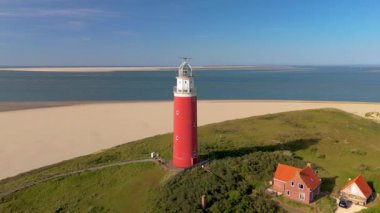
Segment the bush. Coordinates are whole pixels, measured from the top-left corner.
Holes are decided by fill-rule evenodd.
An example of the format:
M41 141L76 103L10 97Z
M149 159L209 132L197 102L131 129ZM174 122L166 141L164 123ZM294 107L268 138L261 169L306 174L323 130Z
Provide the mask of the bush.
M362 156L366 155L367 153L365 151L361 151L356 149L352 149L351 152L352 154L356 154Z
M319 153L315 156L320 159L325 159L326 157L326 155L324 154Z
M317 201L317 206L321 212L335 212L335 211L337 207L335 199L329 196L325 196L323 197Z
M371 167L365 164L361 164L356 168L360 171L363 172L371 170Z
M201 201L201 196L205 194L206 200L205 212L281 212L282 210L268 197L260 189L267 180L271 179L278 163L282 162L288 164L301 167L306 164L302 161L289 156L285 156L280 152L256 152L240 157L220 159L204 165L211 173L206 171L199 167L186 170L176 176L159 189L159 197L155 198L154 207L154 212L202 212Z
M359 212L362 213L379 213L380 211L380 205L376 205L378 206L373 206L369 208L365 209Z

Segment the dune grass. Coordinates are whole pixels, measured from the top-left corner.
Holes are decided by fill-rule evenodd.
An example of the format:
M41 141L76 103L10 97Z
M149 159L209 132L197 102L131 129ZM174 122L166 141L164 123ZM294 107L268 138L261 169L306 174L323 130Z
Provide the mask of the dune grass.
M362 213L379 213L380 211L380 205L376 205L378 206L374 206L367 209L365 209L359 212Z
M0 206L0 212L97 212L122 212L127 209L131 212L137 212L145 206L142 204L148 201L149 195L152 191L160 182L165 173L159 166L153 163L140 163L109 168L100 171L84 173L43 183L21 192L16 195L6 199Z
M301 157L305 161L310 162L318 166L318 173L323 180L322 191L337 194L340 188L351 178L362 174L379 193L380 189L380 124L369 120L334 109L322 109L316 110L296 111L241 119L203 126L198 129L199 141L199 150L201 157L206 158L236 157L256 151L267 151L286 150L291 154ZM9 210L13 208L26 208L27 204L39 208L51 206L71 206L86 211L90 208L97 209L103 206L105 211L111 208L99 203L99 206L92 203L95 198L88 197L82 201L83 197L74 191L83 191L85 187L89 196L98 193L96 186L93 190L93 185L85 185L99 178L109 180L116 173L120 179L113 184L114 188L118 185L126 187L123 196L117 196L117 191L104 191L105 195L114 199L111 204L129 202L134 191L128 191L137 180L131 173L137 173L139 178L144 179L152 176L156 178L149 187L158 186L160 181L166 174L161 168L151 165L152 169L144 164L144 168L137 169L135 165L124 166L117 169L109 169L99 172L93 172L49 182L17 193L4 200L0 201L0 210ZM102 152L77 158L0 181L0 192L10 189L16 186L27 182L54 174L111 162L132 159L149 157L150 151L156 151L165 159L171 159L171 149L172 134L164 134L115 147ZM136 211L141 210L150 203L135 201ZM49 189L51 198L45 199L42 192ZM77 188L70 187L64 183L79 183ZM123 185L122 179L132 184ZM121 209L127 206L114 207ZM47 200L43 203L36 201ZM81 199L78 203L77 199Z

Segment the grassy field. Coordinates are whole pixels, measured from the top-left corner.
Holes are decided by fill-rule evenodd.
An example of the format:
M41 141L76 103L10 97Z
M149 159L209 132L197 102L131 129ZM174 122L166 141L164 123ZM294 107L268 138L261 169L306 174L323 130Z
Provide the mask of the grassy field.
M323 181L322 190L336 195L340 188L350 179L362 173L378 193L380 189L380 124L340 111L332 109L299 111L275 114L223 122L204 126L199 128L199 150L202 158L211 158L236 157L256 151L266 151L287 150L305 161L318 166L318 172ZM12 210L26 211L47 209L47 211L61 209L92 211L115 211L131 209L135 212L143 211L152 203L144 201L149 197L159 196L155 190L148 190L158 187L167 174L163 169L153 164L146 163L106 169L102 171L85 173L45 183L14 194L0 201L0 212L8 212ZM123 145L98 153L77 158L0 181L0 193L31 181L59 173L123 160L149 157L150 151L156 151L165 159L171 159L171 134L164 134Z
M372 207L371 207L367 209L361 211L361 213L379 213L380 211L380 205Z
M136 164L109 168L100 171L92 172L88 172L40 184L27 190L21 192L16 195L6 199L4 203L0 205L0 212L5 212L9 211L14 212L122 212L127 209L131 212L138 212L141 208L141 204L148 201L151 192L160 182L165 173L159 166L153 163L140 163Z

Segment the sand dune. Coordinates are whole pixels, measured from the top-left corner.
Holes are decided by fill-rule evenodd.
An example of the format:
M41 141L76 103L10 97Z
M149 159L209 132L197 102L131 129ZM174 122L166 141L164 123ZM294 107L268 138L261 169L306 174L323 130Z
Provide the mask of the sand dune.
M91 103L66 106L42 108L0 112L0 179L53 163L94 152L117 145L158 134L170 132L172 128L172 102L166 101L164 102L133 102L111 103ZM198 101L198 124L203 125L233 119L257 115L296 110L331 107L340 109L363 116L366 112L375 111L380 112L380 104L370 103L305 102L293 101Z

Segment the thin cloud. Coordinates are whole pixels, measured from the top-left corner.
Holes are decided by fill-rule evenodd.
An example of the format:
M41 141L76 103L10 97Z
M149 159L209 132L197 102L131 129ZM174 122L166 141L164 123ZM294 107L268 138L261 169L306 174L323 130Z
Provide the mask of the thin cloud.
M66 21L68 22L56 23L58 24L44 25L40 25L35 27L35 29L40 30L64 30L77 31L81 30L87 26L87 25L85 22L81 21Z
M6 38L10 38L21 37L27 35L31 35L31 33L25 33L25 32L23 33L11 31L5 32L6 31L2 31L1 33L0 31L0 37Z
M134 32L130 31L116 31L112 33L123 36L134 36L138 35Z
M29 8L22 8L20 9L13 9L1 10L0 8L0 17L13 18L39 17L88 17L111 16L117 16L120 14L119 13L111 11L107 11L98 9L80 8L66 9L51 9Z

